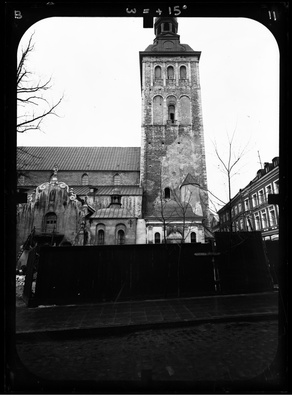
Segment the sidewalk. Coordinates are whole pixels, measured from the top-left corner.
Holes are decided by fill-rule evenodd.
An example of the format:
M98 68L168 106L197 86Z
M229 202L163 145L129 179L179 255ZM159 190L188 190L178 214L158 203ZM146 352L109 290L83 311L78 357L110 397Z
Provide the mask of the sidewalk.
M134 301L128 302L88 304L64 306L40 306L36 308L16 307L16 333L24 335L34 333L59 333L73 334L100 333L111 330L134 329L143 329L157 327L185 326L199 323L241 320L277 318L278 312L278 292L272 292L205 297Z

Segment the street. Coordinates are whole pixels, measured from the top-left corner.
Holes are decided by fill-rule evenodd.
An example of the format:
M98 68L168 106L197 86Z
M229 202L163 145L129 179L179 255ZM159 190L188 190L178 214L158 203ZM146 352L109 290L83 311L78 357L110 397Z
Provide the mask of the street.
M269 368L276 355L278 342L278 324L276 320L267 320L255 322L230 322L206 323L199 325L186 327L143 330L111 336L98 336L74 339L62 336L62 339L49 339L45 333L31 335L31 339L17 339L17 352L23 364L28 370L39 378L55 381L80 381L84 380L99 381L141 381L146 374L151 381L188 381L197 382L206 380L215 382L222 380L230 382L255 378Z

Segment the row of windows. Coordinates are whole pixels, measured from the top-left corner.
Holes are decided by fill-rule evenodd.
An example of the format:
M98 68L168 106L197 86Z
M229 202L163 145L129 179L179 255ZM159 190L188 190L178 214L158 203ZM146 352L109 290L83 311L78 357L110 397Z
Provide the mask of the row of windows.
M115 174L113 177L113 185L121 185L122 182L121 177L119 174ZM89 175L86 173L82 175L81 181L81 185L88 185L89 183Z
M121 224L116 225L116 234L115 236L117 245L124 245L126 242L126 229L125 225ZM105 225L103 224L98 224L96 228L96 244L99 245L104 245L105 243Z
M272 183L268 184L265 188L260 189L259 191L254 193L249 197L244 198L243 204L240 202L234 206L231 210L231 216L233 217L243 211L248 211L256 208L268 202L268 194L279 194L279 181L277 180ZM227 210L222 216L223 223L229 219L229 213Z
M166 69L166 78L169 79L175 79L175 70L173 66L168 66ZM159 79L163 79L163 75L162 73L163 71L161 66L156 66L154 70L154 76L155 80ZM186 66L182 65L179 69L179 78L182 79L187 79L187 70Z
M248 231L254 230L258 231L274 227L278 225L278 221L276 211L274 205L249 215L244 218L241 218L233 222L232 223L233 227L236 231L243 230L250 230ZM227 226L224 230L228 230Z
M166 123L165 118L165 112L167 107L167 118L168 122L173 123L179 118L180 124L185 125L189 125L191 122L191 101L189 97L185 95L181 96L178 103L178 108L177 105L177 100L175 96L171 95L166 98L166 108L164 105L164 98L160 95L156 95L153 99L153 124L162 125Z
M89 175L86 173L84 173L81 178L81 185L88 185L89 183ZM113 177L113 184L116 185L121 185L122 183L121 177L119 174L115 174ZM25 183L25 177L24 175L20 175L18 179L18 184L20 185L24 185ZM52 176L53 175L51 175L50 180Z
M161 238L161 234L158 232L156 232L154 236L154 242L155 244L159 244L162 243ZM196 243L196 234L195 232L191 232L190 239L191 243Z

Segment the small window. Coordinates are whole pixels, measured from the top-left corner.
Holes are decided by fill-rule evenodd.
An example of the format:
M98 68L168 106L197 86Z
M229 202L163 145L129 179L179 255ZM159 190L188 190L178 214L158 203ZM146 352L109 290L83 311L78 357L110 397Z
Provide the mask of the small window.
M88 185L89 183L89 178L87 173L86 173L82 175L81 182L82 185Z
M170 188L166 187L164 190L164 195L165 199L170 199Z
M104 231L103 229L99 229L98 231L97 240L97 244L100 245L104 245L104 240L105 234L104 236Z
M170 65L167 69L167 79L174 79L174 68L171 66Z
M122 245L125 244L125 233L124 231L120 229L119 231L118 229L117 236L117 243L118 245Z
M155 79L161 79L161 68L160 66L156 66L155 69Z
M185 66L181 66L180 69L180 79L186 79L187 77L186 72L186 68Z
M155 235L154 240L155 238L155 244L160 244L160 233L156 232Z
M173 105L169 105L168 110L168 117L170 118L168 118L171 122L172 123L176 122L175 121L175 106Z
M165 24L164 22L163 30L165 31L169 31L170 29L169 24L167 21Z
M119 174L115 174L113 180L114 185L121 185L121 176Z
M195 232L191 232L191 243L196 243L196 233Z
M57 224L57 217L55 213L51 212L50 212L45 215L45 232L50 233L51 233L56 230Z
M20 185L24 185L25 183L25 175L21 174L20 174L18 178L18 184Z

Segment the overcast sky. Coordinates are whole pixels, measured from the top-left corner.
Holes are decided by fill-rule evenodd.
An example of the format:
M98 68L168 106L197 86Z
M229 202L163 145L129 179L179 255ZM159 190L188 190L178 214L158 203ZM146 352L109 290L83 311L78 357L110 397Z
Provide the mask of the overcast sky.
M18 146L141 146L141 102L139 52L145 50L148 45L153 43L154 29L143 29L142 18L125 18L55 17L39 21L26 32L19 45L19 52L25 47L32 32L35 46L28 59L28 69L41 79L52 78L52 89L46 94L51 102L56 102L64 93L64 98L57 110L59 117L53 116L47 117L42 124L42 131L32 131L18 135ZM268 29L256 21L242 18L178 18L178 30L181 42L188 44L196 51L202 52L199 64L206 152L208 185L210 191L224 201L228 201L227 180L214 153L214 141L221 155L226 161L228 140L235 131L234 152L246 148L246 154L239 163L232 181L232 197L250 182L260 167L259 156L262 162L271 162L272 158L279 155L279 53L276 41ZM218 206L217 200L212 197L211 209Z

